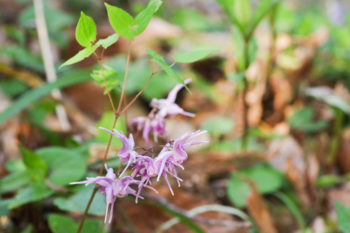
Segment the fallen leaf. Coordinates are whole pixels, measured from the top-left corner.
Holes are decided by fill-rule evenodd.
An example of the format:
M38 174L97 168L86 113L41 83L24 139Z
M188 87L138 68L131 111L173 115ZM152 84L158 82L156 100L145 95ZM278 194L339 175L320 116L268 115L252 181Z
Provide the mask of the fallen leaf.
M251 216L252 216L256 223L261 233L277 233L276 227L275 226L272 220L272 218L266 206L262 197L259 193L256 186L254 184L250 184L251 188L251 192L250 196L247 197L247 202L246 200L248 210Z

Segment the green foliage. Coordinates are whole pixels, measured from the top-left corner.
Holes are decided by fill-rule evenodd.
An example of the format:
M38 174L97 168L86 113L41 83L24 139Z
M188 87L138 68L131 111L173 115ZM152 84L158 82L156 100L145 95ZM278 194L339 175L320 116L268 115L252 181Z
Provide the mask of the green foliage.
M109 21L114 30L120 35L131 40L134 40L134 33L132 29L134 22L134 20L132 16L128 13L120 8L105 3L106 8L107 10Z
M119 37L119 35L115 33L116 34L113 34L104 39L100 39L97 43L98 44L104 48L105 49L106 49L110 46L118 41Z
M94 20L90 17L81 12L81 14L76 28L75 35L77 41L81 46L86 47L90 47L91 45L96 39L97 32L96 27Z
M84 213L87 204L94 187L94 185L89 185L91 186L86 187L83 185L79 185L81 186L80 190L75 193L71 196L67 198L59 197L54 200L54 205L58 207L60 210L73 212L77 212ZM97 192L89 210L89 214L93 215L102 216L105 214L105 210L106 206L105 201L105 197L102 193L98 192Z
M0 85L1 91L5 94L10 97L14 97L22 93L28 89L28 85L25 83L15 78L11 78L13 79L8 79L2 80L0 81Z
M101 68L98 68L94 70L93 71L91 75L91 76L95 82L101 86L104 90L104 94L106 94L112 90L113 89L119 86L120 83L118 79L118 74L114 69L107 65L104 65L103 68L103 76L102 73ZM107 85L107 89L106 87Z
M53 233L76 233L78 229L78 224L76 223L70 218L64 215L56 214L50 214L48 220L50 229L51 229ZM81 232L84 233L94 233L99 232L102 225L102 221L95 219L86 219L86 220L83 227Z
M296 204L291 197L286 194L281 192L277 192L277 193L273 194L282 201L287 207L294 216L298 222L301 228L304 229L306 228L306 223L302 214L299 208Z
M225 117L215 117L205 122L201 125L201 129L206 130L212 135L215 136L219 136L224 135L228 133L234 128L234 124L233 121Z
M181 78L166 62L162 56L153 50L148 49L147 52L148 55L151 56L153 61L157 64L165 71L167 75L177 81L178 83L182 83L189 92L190 92L188 88L184 82Z
M322 120L315 122L313 120L314 116L314 112L312 108L310 107L305 107L295 112L288 120L290 126L294 129L300 130L307 133L313 133L321 130L327 127L327 121L323 120Z
M237 26L242 35L244 35L244 30L245 30L243 26L237 18L235 13L233 9L234 3L235 0L217 0L217 2L218 2L229 17L235 26Z
M223 9L227 14L233 23L239 30L242 36L246 39L250 39L253 35L254 31L263 18L271 11L273 10L276 5L281 1L279 0L265 0L261 1L256 10L252 12L250 0L216 0L221 5Z
M341 177L334 175L323 175L317 179L315 183L317 187L326 188L331 187L340 183L343 181Z
M48 147L41 149L37 150L36 153L45 160L49 168L49 177L50 182L56 185L67 185L71 182L76 181L82 178L86 172L86 163L84 157L78 153L69 149L62 148L58 147Z
M250 0L234 0L233 9L233 11L239 21L245 28L247 24L248 24L251 19L252 15L252 12Z
M33 54L25 47L23 47L15 45L7 45L5 46L0 48L0 52L1 56L5 56L10 59L15 63L24 67L35 70L35 71L42 72L44 71L44 68L40 58L37 56Z
M50 196L55 192L49 188L46 184L42 183L32 183L31 185L25 188L21 189L16 193L15 197L11 199L8 203L8 209L12 209L30 202L33 202L41 200Z
M20 188L29 183L31 179L26 170L22 170L24 171L16 171L0 179L0 194L3 194L8 192L13 191Z
M66 46L69 40L67 35L64 31L64 29L70 26L74 23L74 18L70 15L64 12L50 6L48 1L44 1L44 9L45 19L50 38L61 48ZM33 25L35 24L35 16L34 9L31 3L29 7L22 11L18 19L20 26L30 30L34 29Z
M39 156L31 151L24 148L20 148L22 155L22 159L27 169L28 174L37 182L42 182L45 178L48 171L48 167L44 160Z
M253 16L250 21L246 31L246 35L249 39L255 30L258 25L262 20L267 15L272 11L274 10L278 3L279 5L280 1L281 0L263 0L258 6L258 7L254 13Z
M203 46L195 48L179 53L178 53L173 56L173 58L176 62L185 63L190 63L198 61L203 59L209 56L214 52L218 49L217 48L213 46Z
M152 17L158 10L162 3L162 0L150 0L150 1L146 8L138 14L135 18L134 22L133 29L135 36L139 35L145 30L149 23Z
M108 38L98 40L93 46L89 47L87 47L81 50L75 55L69 59L60 66L60 68L77 63L92 55L96 50L97 49L101 46L105 49L107 48L118 41L119 37L117 34L113 34L107 37Z
M109 21L114 30L121 36L134 41L135 36L137 36L143 32L146 28L150 21L153 15L159 8L162 3L162 0L151 0L146 8L142 11L134 18L128 13L120 8L110 5L106 3L105 4L107 10Z
M115 116L114 112L110 111L109 112L105 112L100 120L97 124L97 127L103 127L109 129L111 128L115 118ZM110 136L110 134L100 129L99 128L96 136L96 140L101 143L108 143ZM124 133L126 133L127 128L125 120L123 116L119 117L115 129ZM111 145L120 148L122 147L122 143L120 139L113 137L112 140Z
M145 89L142 95L145 99L149 101L153 99L153 98L157 98L158 99L163 97L178 83L172 79L168 79L165 73L160 73L155 75L154 76L152 80L151 80L149 84Z
M286 181L284 175L278 171L267 164L258 164L258 165L233 173L229 183L227 187L227 193L228 197L232 203L241 208L246 205L246 199L250 194L250 187L248 183L244 181L244 178L254 182L257 186L259 193L264 194L271 193L276 191L280 189Z
M58 89L62 88L79 83L83 82L88 81L89 77L89 71L85 70L77 70L75 71L71 71L69 74L65 75L54 82L46 83L39 87L29 91L25 93L15 102L4 111L0 115L0 125L10 118L24 109L34 102L47 95L51 93L53 89Z
M177 212L172 209L171 209L165 205L157 204L152 203L154 202L145 201L141 201L144 203L149 205L154 206L171 215L177 218L181 223L185 225L195 233L205 233L205 231L195 223L192 219Z
M345 233L350 233L350 220L349 222L350 216L350 208L347 207L340 203L341 202L336 201L335 204L336 211L338 220L338 229Z

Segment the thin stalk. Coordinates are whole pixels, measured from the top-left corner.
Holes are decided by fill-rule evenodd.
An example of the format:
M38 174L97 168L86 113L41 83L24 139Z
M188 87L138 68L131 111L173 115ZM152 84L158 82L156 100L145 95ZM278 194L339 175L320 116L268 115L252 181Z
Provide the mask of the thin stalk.
M247 92L248 88L248 83L246 75L246 72L249 66L249 44L250 38L245 38L244 43L244 71L243 69L244 74L243 83L244 85L242 94L243 102L243 115L242 113L243 121L243 125L244 125L242 137L242 149L244 152L247 148L247 140L249 127L248 124L248 104L246 101Z
M117 112L115 108L113 100L110 92L107 85L107 81L104 74L104 70L103 66L102 57L101 59L97 59L99 64L100 64L101 70L101 74L103 78L105 87L106 91L107 89L107 93L110 103L110 104L112 108L114 113L116 114Z
M127 76L128 74L129 66L130 62L131 50L131 41L129 44L129 48L128 52L127 59L126 67L124 76L122 90L121 95L118 106L117 114L121 115L120 114L120 112L124 96L125 89Z
M84 213L83 218L80 223L78 228L77 233L80 233L84 224L86 217L88 213L88 211L91 205L96 193L98 189L96 186L95 187L91 195L88 203L85 209Z

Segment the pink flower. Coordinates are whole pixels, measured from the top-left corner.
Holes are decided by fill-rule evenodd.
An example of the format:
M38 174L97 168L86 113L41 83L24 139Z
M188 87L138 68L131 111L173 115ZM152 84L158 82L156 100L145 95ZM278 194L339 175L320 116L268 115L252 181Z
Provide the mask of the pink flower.
M164 136L166 135L165 126L165 119L161 117L157 114L152 114L148 117L138 117L131 122L131 126L137 125L137 130L142 130L142 137L145 141L147 145L150 145L149 138L149 134L153 132L154 141L157 142L158 140L158 136L160 135Z
M167 146L171 146L168 143L162 150L159 154L154 160L154 166L156 167L157 175L157 181L159 181L161 176L163 176L167 183L169 188L172 195L174 195L172 188L168 179L168 175L170 175L174 177L177 181L178 185L179 188L180 186L180 182L182 182L182 179L177 176L177 174L176 167L180 167L184 171L184 167L180 164L178 163L174 153L172 152L174 151L169 150Z
M128 168L131 164L131 163L135 161L137 155L138 155L136 151L134 151L135 142L134 141L132 134L129 135L129 138L128 138L123 134L119 133L116 129L113 129L113 132L109 130L102 127L99 128L111 134L116 137L117 137L122 141L123 145L122 149L119 151L118 156L119 157L121 162L123 162L127 163L126 167L124 169L121 173L120 176L124 174L124 173Z
M160 177L163 176L167 183L172 195L174 194L168 179L168 175L173 176L177 181L179 188L181 183L182 179L178 177L176 167L179 167L184 170L182 164L188 157L187 153L185 149L190 146L208 142L206 141L190 141L200 135L201 135L207 132L199 130L191 134L186 134L172 142L168 143L154 160L154 165L156 169L157 175L157 181L159 181Z
M139 182L130 177L124 177L117 180L114 172L112 168L108 168L105 164L106 171L107 169L107 174L104 176L91 177L87 177L85 181L75 182L69 184L83 184L87 185L95 183L99 185L102 193L106 196L106 206L105 221L106 223L109 215L108 223L110 223L112 219L113 214L113 210L114 204L116 197L123 197L129 194L136 195L136 191L129 187L130 184L138 184Z
M135 163L133 166L133 172L130 177L140 178L140 184L139 182L138 192L136 196L136 204L138 200L138 197L143 187L146 187L151 189L157 193L158 193L158 191L147 185L151 184L150 179L155 176L157 175L157 173L156 168L154 164L154 160L151 157L147 156L139 155L136 159Z
M167 116L173 116L177 114L181 114L187 116L192 117L196 116L192 113L190 113L185 111L175 103L176 98L178 93L184 86L183 84L177 84L170 92L168 95L167 99L153 99L150 104L153 108L157 108L159 116L163 118ZM186 85L187 84L192 80L188 79L184 81Z
M190 134L185 134L174 141L173 145L173 149L176 156L177 162L181 163L186 160L187 160L188 156L186 151L185 150L186 148L191 146L200 144L204 143L208 143L208 141L190 141L192 140L196 137L197 137L203 134L207 133L207 131L204 131L198 130Z

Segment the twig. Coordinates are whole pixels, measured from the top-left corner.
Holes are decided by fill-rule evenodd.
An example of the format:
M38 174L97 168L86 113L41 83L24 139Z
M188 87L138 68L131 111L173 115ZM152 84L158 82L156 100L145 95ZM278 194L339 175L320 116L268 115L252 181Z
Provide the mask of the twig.
M131 52L131 42L129 43L129 47L128 51L126 67L124 76L122 90L121 95L118 106L118 112L120 116L120 112L124 96L125 89L127 77L129 68Z
M33 0L35 15L35 19L37 28L38 38L43 61L46 75L48 82L53 82L57 80L57 78L54 65L53 58L51 51L50 45L44 13L43 0ZM67 114L62 104L56 104L56 110L57 116L62 130L66 131L71 128L70 124L68 120ZM52 95L54 99L58 101L62 99L62 95L60 91L56 89L52 91Z

